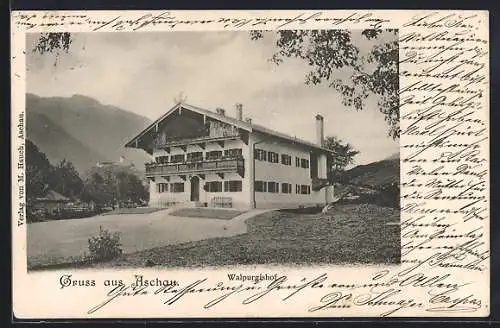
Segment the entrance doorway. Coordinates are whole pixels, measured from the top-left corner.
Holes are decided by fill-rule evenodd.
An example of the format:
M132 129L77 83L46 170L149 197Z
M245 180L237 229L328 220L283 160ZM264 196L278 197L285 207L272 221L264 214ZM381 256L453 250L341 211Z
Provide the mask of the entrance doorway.
M193 201L199 201L199 185L200 187L199 177L197 176L193 176L190 181L191 181L191 193L190 200Z

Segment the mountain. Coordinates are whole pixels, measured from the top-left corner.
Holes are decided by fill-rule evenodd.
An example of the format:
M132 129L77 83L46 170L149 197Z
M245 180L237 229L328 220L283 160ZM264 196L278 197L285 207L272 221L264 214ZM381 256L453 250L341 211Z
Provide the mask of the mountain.
M50 162L54 165L64 158L73 163L79 172L82 172L96 164L96 162L103 159L103 155L90 148L77 139L72 136L64 129L52 121L45 115L37 113L29 113L27 123L27 137L43 151L47 156Z
M113 106L101 104L96 100L86 96L76 95L69 97L42 97L31 94L26 94L27 130L27 138L37 145L42 152L46 154L50 162L54 164L64 158L72 162L79 172L83 174L100 161L118 161L122 155L139 169L143 170L145 161L150 160L148 155L141 150L123 148L124 144L152 122L147 118Z
M399 186L400 178L400 165L399 154L395 154L383 160L365 165L359 165L345 172L342 177L342 182L335 185L335 192L336 201L340 202L369 203L396 208L400 207L400 190Z
M392 160L395 159L399 160L400 159L400 155L399 152L397 153L395 153L390 156L384 159L388 160Z
M376 188L394 183L399 184L400 178L400 163L399 154L394 154L386 159L368 164L357 166L345 172L344 178L351 184L368 187Z

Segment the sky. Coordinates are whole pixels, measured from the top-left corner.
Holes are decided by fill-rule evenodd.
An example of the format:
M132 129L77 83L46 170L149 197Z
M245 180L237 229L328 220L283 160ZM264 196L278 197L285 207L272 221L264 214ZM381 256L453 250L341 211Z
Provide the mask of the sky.
M387 126L374 98L370 99L368 108L358 111L342 105L340 94L325 85L307 86L304 81L309 68L305 62L297 59L289 59L278 66L268 60L276 50L274 33L268 35L262 40L252 41L246 31L234 32L186 32L82 33L74 34L69 53L39 55L30 51L40 35L32 34L27 36L27 92L42 96L70 96L77 94L91 97L106 105L113 105L155 120L173 106L182 92L186 103L216 111L216 107L226 108L226 115L235 116L235 103L243 103L243 117L249 117L256 123L286 134L315 142L315 114L324 115L325 136L334 135L351 144L361 152L355 159L355 164L365 164L386 158L399 151L399 142L387 136ZM354 43L364 52L374 45L360 38L353 31L353 39L360 39ZM347 78L345 72L337 72L335 78Z

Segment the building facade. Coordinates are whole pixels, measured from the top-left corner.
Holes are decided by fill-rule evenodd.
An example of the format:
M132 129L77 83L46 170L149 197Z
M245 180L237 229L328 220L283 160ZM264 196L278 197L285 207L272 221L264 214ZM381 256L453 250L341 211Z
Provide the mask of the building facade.
M149 207L167 207L175 205L188 205L245 209L254 208L293 208L301 206L324 205L333 199L333 187L328 184L327 173L333 154L322 147L323 133L323 118L317 114L315 121L318 142L315 144L271 130L243 119L241 104L236 106L236 117L228 117L223 109L219 109L215 112L185 104L177 104L128 143L126 147L139 148L151 155L152 161L146 164L146 175L150 184L150 194Z

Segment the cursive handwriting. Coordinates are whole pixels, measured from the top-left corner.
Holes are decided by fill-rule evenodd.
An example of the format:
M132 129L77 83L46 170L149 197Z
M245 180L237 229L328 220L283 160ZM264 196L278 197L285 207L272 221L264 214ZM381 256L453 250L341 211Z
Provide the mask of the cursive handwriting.
M417 314L433 315L482 313L489 306L482 289L488 288L489 270L489 123L488 119L489 77L489 41L487 35L486 15L476 12L414 12L404 20L374 11L313 11L277 13L261 12L234 14L218 11L207 14L166 11L151 12L108 12L97 15L89 12L17 12L13 14L13 27L24 32L42 32L84 30L90 32L116 32L198 30L279 30L308 28L349 29L382 29L399 25L399 106L396 119L400 122L401 218L401 264L393 267L365 271L362 265L353 269L357 276L341 275L332 267L309 275L276 275L273 279L219 280L221 276L201 274L195 279L178 279L176 284L147 284L123 283L106 290L100 301L93 300L86 313L95 314L126 299L156 302L168 310L184 302L208 311L236 304L247 309L259 304L301 304L307 313L340 314L356 309L356 313L375 313L381 316ZM67 292L73 281L69 274L58 282L60 292ZM24 148L19 148L19 158ZM24 202L17 210L22 211Z
M365 28L380 29L390 22L387 18L378 17L375 13L362 13L354 12L341 16L335 16L330 13L318 11L313 13L305 12L289 16L285 15L273 15L269 12L259 17L252 16L247 18L234 17L223 15L203 18L188 19L170 11L150 12L139 16L131 14L113 15L102 15L107 18L101 17L97 18L93 15L86 14L56 13L19 13L14 16L16 25L27 30L38 28L54 28L58 29L79 26L90 27L92 31L137 31L155 27L160 28L166 28L170 30L187 28L208 27L218 29L276 29L297 28L312 23L321 23L332 28L341 26L345 24L354 25L361 25Z
M477 295L478 289L470 289L475 284L482 286L478 273L487 272L489 263L488 231L485 222L488 218L488 122L485 95L488 78L487 62L488 54L488 40L480 35L477 28L478 17L476 13L448 13L433 12L414 15L402 28L411 28L400 35L400 74L402 83L400 89L401 147L401 206L403 220L401 227L402 249L402 269L388 279L415 287L415 284L428 287L425 311L429 313L476 312L485 304ZM438 273L428 281L424 272L446 272L445 276Z

